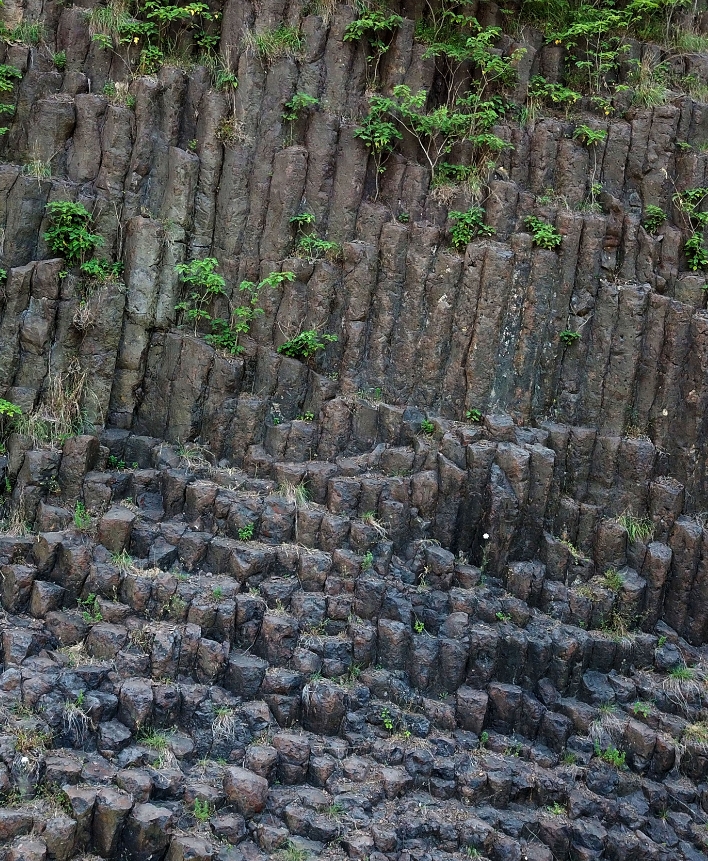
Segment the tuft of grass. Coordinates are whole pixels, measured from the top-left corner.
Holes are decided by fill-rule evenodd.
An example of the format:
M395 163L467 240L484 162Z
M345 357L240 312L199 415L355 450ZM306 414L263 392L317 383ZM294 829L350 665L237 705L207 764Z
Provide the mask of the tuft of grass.
M633 543L640 541L645 543L652 538L654 531L654 526L652 522L649 518L640 518L636 517L630 512L625 512L617 518L617 522L624 527L627 532L629 541Z
M602 580L604 587L614 592L619 592L622 588L624 584L624 579L621 573L614 568L610 568L605 573Z
M118 568L121 573L126 573L132 569L133 565L133 559L125 549L117 553L111 553L111 562Z
M264 30L259 33L249 32L246 36L244 43L247 49L253 51L264 63L269 64L280 58L287 56L296 57L301 54L304 42L297 28L282 23L277 27Z

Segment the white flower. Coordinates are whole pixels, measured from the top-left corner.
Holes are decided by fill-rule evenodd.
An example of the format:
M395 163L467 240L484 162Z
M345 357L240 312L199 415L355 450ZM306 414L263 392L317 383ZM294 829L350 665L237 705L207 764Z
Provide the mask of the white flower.
M484 533L482 537L483 537L483 540L488 540L490 536L489 535L488 533Z

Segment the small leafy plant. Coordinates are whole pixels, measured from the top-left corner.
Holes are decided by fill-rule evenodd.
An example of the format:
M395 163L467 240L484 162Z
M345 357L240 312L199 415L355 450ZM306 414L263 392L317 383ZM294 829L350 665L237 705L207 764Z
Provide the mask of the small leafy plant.
M632 705L632 710L635 715L639 715L645 718L649 716L651 712L653 707L651 703L643 701L637 701Z
M463 250L476 236L493 236L496 232L494 228L484 223L485 212L482 207L474 206L465 212L455 211L449 212L449 217L454 223L451 229L451 243L456 250Z
M586 125L580 125L573 131L573 139L580 140L585 146L591 146L606 140L607 136L607 131L603 129L594 129Z
M297 92L284 106L283 119L291 123L296 122L303 114L319 105L319 100L305 93Z
M403 22L403 18L397 14L389 14L376 8L362 9L357 20L348 25L344 32L343 41L359 41L366 38L370 52L366 60L372 67L372 78L376 79L381 58L391 47L395 30Z
M290 357L302 360L309 359L318 352L325 349L327 343L336 342L338 339L336 335L325 334L320 335L314 330L305 330L296 336L288 340L278 348L277 352Z
M466 411L465 416L467 420L472 422L477 423L481 422L483 415L479 409L474 408Z
M626 752L618 750L615 746L610 745L602 750L599 743L595 741L594 750L596 755L605 762L612 765L618 769L623 770L627 768L626 763Z
M198 822L205 823L211 818L213 812L210 803L206 800L202 800L196 797L194 804L193 813Z
M94 624L102 621L103 617L98 606L97 597L95 593L89 593L84 600L79 599L77 603L82 613L83 620L88 624Z
M659 207L651 204L646 206L644 213L644 218L643 225L646 230L651 233L656 233L666 220L667 216L665 212Z
M123 270L123 263L119 261L113 263L100 259L90 259L81 264L80 269L81 273L91 279L99 283L114 282L120 280Z
M619 592L624 585L624 578L620 572L613 568L609 568L605 573L603 577L603 586L613 592Z
M83 531L91 526L92 519L86 510L84 503L77 501L75 507L73 519L74 519L74 524L76 528Z
M425 625L423 621L419 619L416 619L413 626L414 631L418 634L422 634L425 630Z
M373 554L370 550L362 557L361 566L361 570L366 571L370 570L373 566L374 559Z
M435 430L435 425L431 420L427 419L423 419L421 422L421 432L427 435L432 435Z
M50 222L50 229L44 233L44 238L52 251L64 257L69 266L77 265L90 257L94 250L103 244L103 238L99 235L91 233L90 229L92 220L92 216L82 204L68 201L55 201L47 204L46 212Z
M691 236L684 244L684 252L689 270L696 271L708 267L708 248L704 245L702 232L695 231Z
M252 539L254 534L254 523L250 523L238 529L238 536L239 540L244 541L248 541Z
M566 329L560 332L559 338L562 343L566 346L570 346L580 339L581 336L579 332L577 331Z
M524 220L525 226L531 230L534 244L542 248L551 250L556 248L561 244L562 238L561 234L550 224L535 216L527 216Z

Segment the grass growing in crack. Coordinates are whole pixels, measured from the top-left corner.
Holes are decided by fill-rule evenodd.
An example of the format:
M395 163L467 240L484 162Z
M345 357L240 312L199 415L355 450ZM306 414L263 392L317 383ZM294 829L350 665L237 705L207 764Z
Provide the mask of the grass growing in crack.
M77 744L81 745L85 739L92 726L91 718L83 708L83 704L84 696L82 691L74 701L66 701L63 710L63 724L67 733L74 739Z
M600 706L598 717L591 723L588 734L590 738L597 746L602 745L606 745L622 735L627 721L626 716L620 716L617 712L616 706L611 703L606 703Z
M631 543L642 542L646 542L652 538L654 531L654 526L652 522L649 518L642 518L636 517L630 512L625 512L617 518L617 522L624 527L627 532L628 538Z
M214 740L235 739L238 726L233 708L226 706L219 706L214 709L215 716L212 722L212 733Z
M169 739L165 733L153 729L151 730L146 730L139 734L137 739L138 743L148 747L160 753L167 751Z
M688 711L692 703L700 700L705 690L706 673L700 665L689 667L684 664L671 670L661 684L668 699L681 708L684 712Z
M124 548L123 550L117 553L111 553L111 562L118 568L121 573L126 573L133 569L133 559Z
M310 855L308 851L295 845L292 841L288 841L288 843L277 853L277 857L281 859L281 861L308 861Z
M384 539L387 537L387 532L386 528L381 521L377 519L375 512L371 511L367 511L362 514L361 519L362 521L373 528L379 538Z
M16 727L9 730L14 739L15 749L18 753L33 754L46 750L51 746L52 737L51 733L37 729L22 727Z

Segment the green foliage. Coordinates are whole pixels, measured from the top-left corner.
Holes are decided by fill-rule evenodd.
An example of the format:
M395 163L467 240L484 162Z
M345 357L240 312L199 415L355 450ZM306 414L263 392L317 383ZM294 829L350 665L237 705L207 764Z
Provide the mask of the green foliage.
M9 42L14 42L26 45L37 45L44 39L44 29L42 23L22 21L13 28L11 30L4 25L0 25L0 38Z
M581 336L579 332L572 330L566 329L560 332L559 337L560 341L566 346L570 346L580 339Z
M604 587L614 592L619 592L622 588L624 584L624 578L615 568L610 568L605 573L603 577L603 583Z
M296 240L295 252L297 256L305 258L310 262L325 258L334 261L340 257L341 253L341 247L338 243L322 239L312 234L307 234L301 233Z
M112 282L120 280L123 270L123 265L120 261L112 263L101 259L91 259L81 264L80 269L81 273L91 279L101 283Z
M12 65L2 64L0 67L0 92L11 92L14 86L13 79L22 79L22 72Z
M125 460L121 459L114 455L109 455L107 461L107 465L109 469L118 470L123 470L126 468L126 464Z
M567 811L565 806L557 802L556 802L546 807L546 811L552 815L566 815Z
M77 501L75 507L73 519L74 519L74 524L76 528L83 531L91 526L92 520L90 516L87 512L85 506L82 502Z
M667 637L663 635L658 638L657 647L661 648L665 645L667 641Z
M65 71L67 59L66 55L66 51L62 51L53 54L53 60L55 67L58 71Z
M496 619L501 622L506 622L511 621L511 615L507 613L501 611L497 611L495 615Z
M476 236L493 236L496 232L494 228L484 223L485 212L482 207L474 206L465 212L455 211L449 212L449 218L455 222L451 230L451 243L456 250L463 250Z
M169 738L164 732L160 732L156 730L145 730L137 738L137 742L153 749L161 752L165 751L168 745Z
M316 107L319 103L318 99L302 92L297 92L284 106L283 119L292 123L298 120L302 114Z
M465 418L469 421L476 423L480 422L482 420L483 416L482 412L478 409L475 408L470 410L466 411Z
M524 223L532 232L534 244L545 249L555 249L561 244L562 238L561 234L550 224L535 216L529 216L524 219Z
M632 705L632 710L635 715L639 715L645 718L649 716L651 712L653 707L651 703L642 701L637 701Z
M684 253L686 257L688 268L692 271L696 271L708 267L708 248L704 245L702 232L695 231L691 236L684 244Z
M250 40L259 58L268 63L285 56L296 56L301 53L303 46L303 40L297 28L281 23L278 27L265 30L252 36Z
M384 727L388 732L393 732L395 725L394 721L389 709L385 706L380 713L380 717Z
M122 572L126 572L130 570L134 560L124 548L122 551L111 554L111 562Z
M423 621L419 619L416 619L413 626L414 632L418 634L422 634L425 630L425 625Z
M290 357L301 359L308 359L326 348L326 344L338 341L337 336L327 334L319 335L316 330L305 330L296 336L288 340L278 348L278 352Z
M77 603L82 613L83 620L88 624L93 624L101 622L103 618L97 603L97 597L95 593L89 593L84 600L79 599Z
M656 233L657 231L666 220L667 216L665 212L660 207L650 204L645 207L643 225L646 230L651 233Z
M99 235L90 233L92 216L81 203L76 203L68 201L55 201L47 204L46 212L50 222L50 229L44 233L44 238L52 251L64 257L68 265L72 266L83 262L92 254L95 249L103 244L103 238Z
M295 225L298 230L300 230L315 223L315 216L311 213L307 212L303 212L290 218L289 223Z
M683 213L690 226L695 229L704 229L708 224L708 212L701 211L700 208L704 203L708 194L708 188L704 187L694 187L674 194L672 199L677 208Z
M213 812L210 803L206 800L202 800L196 797L194 804L193 813L198 822L205 823L211 818Z
M367 56L367 63L372 64L372 78L376 78L381 58L390 48L396 28L403 22L403 18L397 14L387 15L378 9L362 9L357 20L348 25L344 32L343 41L359 41L365 38L371 53Z
M599 743L595 741L594 749L596 755L605 762L614 766L618 769L622 770L626 769L626 752L620 751L615 747L611 745L604 749L601 748Z
M428 419L423 419L421 422L421 430L424 434L428 435L432 435L434 433L435 427L434 423Z
M138 47L136 73L150 75L158 72L167 54L174 54L185 44L190 42L208 58L212 57L219 40L218 36L208 30L210 24L222 15L218 12L212 14L207 3L181 0L144 0L132 4L132 8L119 4L96 7L86 12L93 39L104 51L122 46Z
M567 109L581 99L580 93L561 84L548 82L544 77L537 75L530 78L528 94L530 98L535 99L547 105L561 106Z
M373 554L370 550L362 557L361 568L362 571L366 571L370 570L373 566L374 559Z
M579 140L587 146L591 146L597 143L605 141L607 137L607 131L603 129L594 129L586 125L580 125L573 131L573 139Z
M22 411L19 406L5 399L0 398L0 418L5 419L11 419L21 415Z
M617 522L624 527L627 532L630 543L634 543L639 541L644 542L650 540L654 532L654 525L650 518L642 518L636 517L629 512L625 512L617 518Z
M428 19L418 22L415 36L426 45L424 59L434 59L443 79L448 83L447 90L433 99L426 90L413 91L403 84L394 87L390 97L375 94L371 97L368 115L364 117L355 133L365 142L374 156L377 172L383 170L383 163L404 129L416 139L434 178L438 165L457 143L468 140L471 144L473 169L478 171L483 164L493 163L493 158L509 145L492 132L492 127L502 119L507 109L501 92L515 80L514 66L524 51L520 49L507 56L497 48L502 29L495 27L482 27L474 17L457 13L443 4L443 9L436 13L431 6ZM463 91L456 82L456 76L463 64L468 70L465 75L468 89ZM439 175L435 182L445 181Z
M239 540L244 541L248 541L252 539L254 534L254 523L250 523L238 529L238 536Z
M489 734L486 730L480 733L478 746L482 749L485 748L489 740Z
M692 668L685 666L679 666L672 669L669 673L669 678L679 681L689 681L693 680L695 674Z

